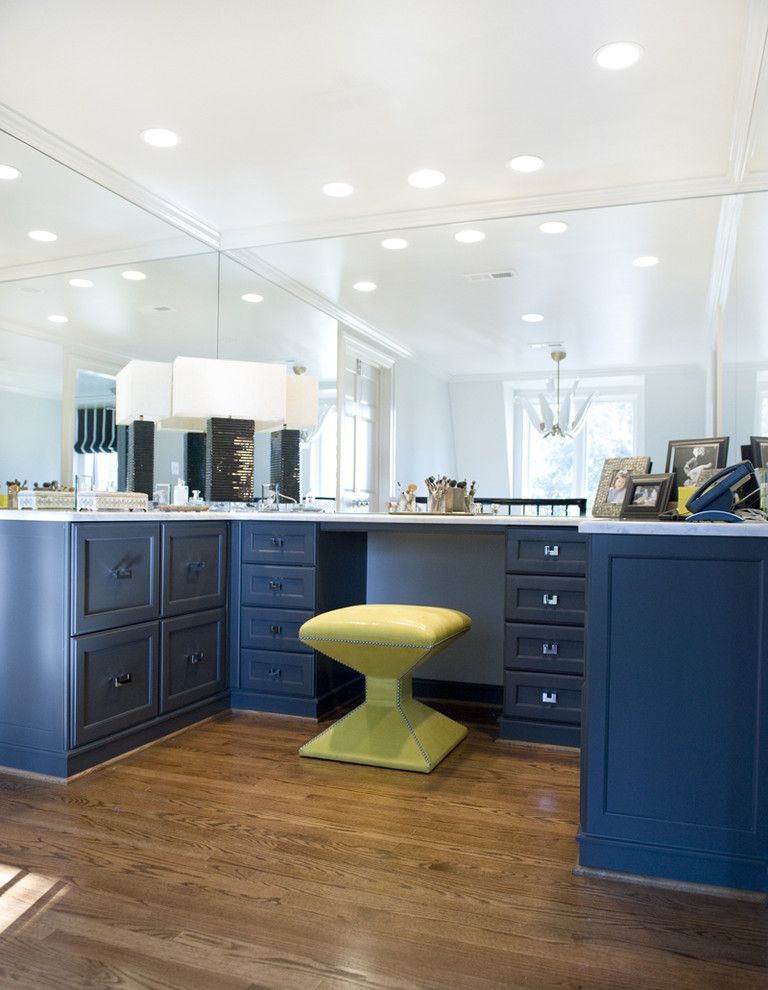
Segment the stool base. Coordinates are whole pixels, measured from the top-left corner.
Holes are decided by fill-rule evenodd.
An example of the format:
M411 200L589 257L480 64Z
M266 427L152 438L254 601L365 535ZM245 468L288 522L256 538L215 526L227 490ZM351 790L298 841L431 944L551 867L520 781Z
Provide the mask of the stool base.
M301 756L428 773L468 734L466 727L412 698L409 677L404 679L368 678L366 686L367 701L298 749Z

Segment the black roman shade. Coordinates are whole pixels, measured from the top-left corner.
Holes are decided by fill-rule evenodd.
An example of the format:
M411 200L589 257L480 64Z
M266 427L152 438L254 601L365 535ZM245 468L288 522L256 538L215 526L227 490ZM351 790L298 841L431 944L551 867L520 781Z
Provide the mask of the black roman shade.
M117 443L114 408L108 407L88 407L77 409L77 428L74 449L76 453L109 453L117 451Z

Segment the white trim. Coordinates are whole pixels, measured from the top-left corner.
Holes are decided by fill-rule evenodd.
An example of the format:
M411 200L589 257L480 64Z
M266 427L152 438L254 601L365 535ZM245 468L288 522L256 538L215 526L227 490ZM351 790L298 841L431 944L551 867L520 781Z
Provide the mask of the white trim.
M31 397L44 399L57 402L61 401L61 394L57 392L50 392L33 388L26 388L19 386L5 384L0 381L0 392L7 392L15 394L19 394Z
M163 221L212 248L218 249L220 245L220 233L209 224L188 211L170 202L103 162L4 104L0 104L0 130L6 133Z
M766 39L768 35L768 0L748 0L739 75L732 116L732 127L729 154L729 176L735 182L741 182L749 173L748 166L754 147L759 117L756 111L764 98L766 79Z

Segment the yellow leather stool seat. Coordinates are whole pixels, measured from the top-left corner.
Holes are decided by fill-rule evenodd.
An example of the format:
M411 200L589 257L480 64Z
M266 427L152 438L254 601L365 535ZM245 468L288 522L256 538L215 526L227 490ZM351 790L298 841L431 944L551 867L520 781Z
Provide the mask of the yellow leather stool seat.
M465 727L412 698L412 673L416 668L470 629L472 620L461 611L427 606L375 604L346 607L318 615L304 623L299 631L299 639L323 653L366 675L366 701L300 748L300 755L424 772L430 772L467 734Z

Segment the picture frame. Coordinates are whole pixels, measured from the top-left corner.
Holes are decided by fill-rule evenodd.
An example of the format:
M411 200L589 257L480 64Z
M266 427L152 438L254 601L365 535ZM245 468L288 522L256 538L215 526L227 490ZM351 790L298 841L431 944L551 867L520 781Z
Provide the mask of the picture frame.
M758 436L750 436L751 455L749 459L751 460L753 467L758 468L768 467L768 437Z
M710 437L669 441L665 468L665 472L673 473L672 498L676 498L678 485L699 488L703 480L703 471L716 470L726 466L729 441L729 437Z
M619 518L629 482L632 475L638 475L647 474L651 467L651 459L645 455L635 457L611 458L605 458L592 509L592 515L596 517Z
M672 471L667 473L635 475L631 477L624 502L621 507L620 519L654 519L667 510L674 479Z

